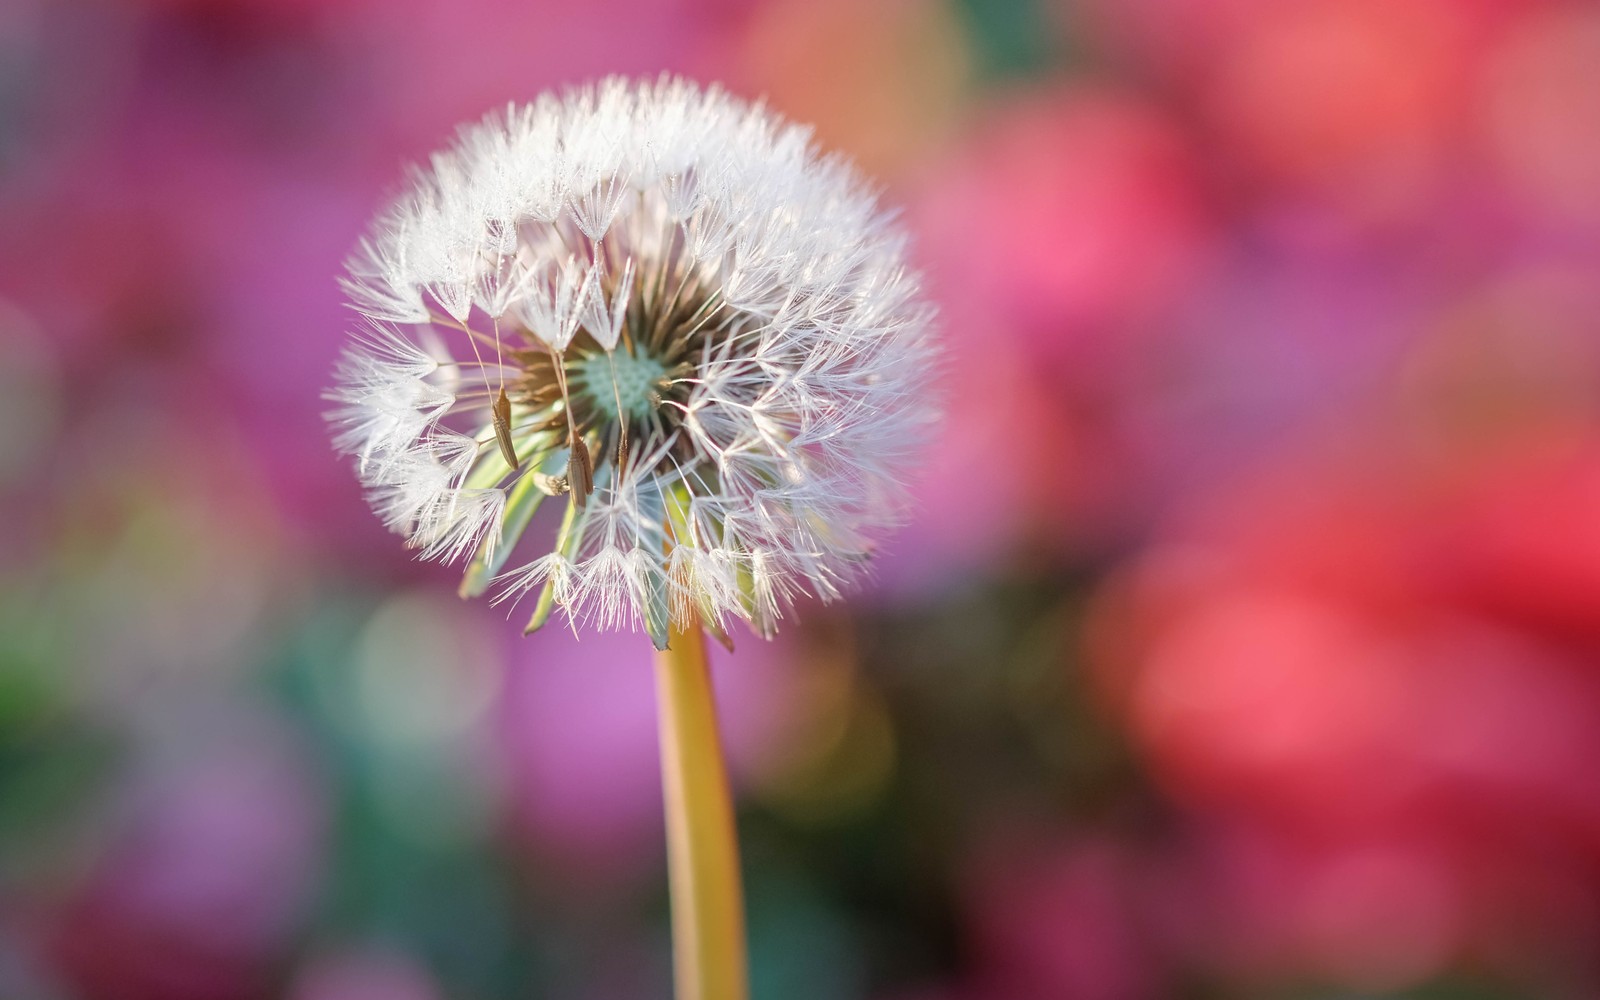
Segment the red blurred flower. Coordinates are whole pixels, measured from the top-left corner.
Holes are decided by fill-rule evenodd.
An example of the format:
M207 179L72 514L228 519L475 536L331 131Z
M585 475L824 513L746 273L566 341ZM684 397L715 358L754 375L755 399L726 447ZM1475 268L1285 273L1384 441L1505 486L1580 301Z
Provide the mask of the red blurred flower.
M1272 933L1273 950L1354 986L1402 986L1471 956L1495 962L1569 954L1600 922L1600 781L1591 765L1600 748L1600 610L1588 581L1599 573L1600 442L1580 450L1532 448L1477 457L1470 468L1400 474L1397 465L1296 465L1264 481L1226 490L1204 514L1148 553L1101 601L1092 634L1104 678L1160 780L1177 799L1242 835L1269 872L1257 884L1246 926ZM1541 928L1548 941L1530 947L1519 924Z
M1228 183L1242 206L1289 234L1314 236L1362 234L1397 225L1423 230L1435 222L1455 188L1472 180L1469 138L1485 53L1541 0L1317 0L1295 3L1253 0L1104 0L1090 4L1085 20L1101 41L1130 52L1141 74L1151 77L1197 118L1212 139L1216 176Z

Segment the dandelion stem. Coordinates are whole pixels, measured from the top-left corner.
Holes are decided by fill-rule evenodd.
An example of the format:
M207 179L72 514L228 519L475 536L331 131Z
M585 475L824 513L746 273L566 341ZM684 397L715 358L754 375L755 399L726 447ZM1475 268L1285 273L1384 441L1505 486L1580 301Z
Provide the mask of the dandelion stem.
M697 622L683 630L673 627L668 648L656 653L661 756L665 807L677 1000L745 1000L748 994L745 932L735 823L701 628Z

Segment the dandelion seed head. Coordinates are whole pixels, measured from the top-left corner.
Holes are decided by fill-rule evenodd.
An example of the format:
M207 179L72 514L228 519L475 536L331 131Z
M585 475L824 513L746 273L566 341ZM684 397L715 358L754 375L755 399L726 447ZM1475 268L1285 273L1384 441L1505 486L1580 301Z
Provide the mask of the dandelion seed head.
M876 541L905 515L903 477L934 418L932 311L907 260L906 237L847 161L818 153L807 130L730 95L673 78L642 84L616 78L489 116L412 174L408 190L382 213L349 261L344 287L365 325L337 370L331 417L336 447L353 455L376 512L426 558L469 560L462 592L473 596L497 586L500 600L536 595L535 625L554 608L600 627L645 627L660 645L670 627L740 618L767 634L799 595L838 598L866 566ZM534 512L547 501L565 506L552 538L530 529Z

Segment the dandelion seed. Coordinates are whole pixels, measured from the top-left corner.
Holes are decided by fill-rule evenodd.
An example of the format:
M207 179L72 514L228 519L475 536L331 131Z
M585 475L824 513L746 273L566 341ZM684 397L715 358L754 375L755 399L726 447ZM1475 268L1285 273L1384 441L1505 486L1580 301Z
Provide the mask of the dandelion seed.
M501 600L537 592L536 622L554 608L602 627L645 627L661 647L669 631L701 623L720 636L732 616L768 634L798 594L835 598L862 570L878 537L902 519L905 466L934 417L932 319L899 229L849 165L817 153L806 130L717 90L666 77L650 85L614 79L486 118L414 175L410 190L381 216L349 264L345 288L369 327L340 365L332 415L337 447L353 455L378 513L428 558L471 560L461 591L475 596L498 582ZM569 507L554 539L525 538L539 504L554 494Z

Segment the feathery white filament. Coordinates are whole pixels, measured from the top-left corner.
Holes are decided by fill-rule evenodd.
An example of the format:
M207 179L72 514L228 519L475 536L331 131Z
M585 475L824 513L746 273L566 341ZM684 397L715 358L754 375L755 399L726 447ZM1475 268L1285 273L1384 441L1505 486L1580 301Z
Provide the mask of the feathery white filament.
M906 261L905 238L846 161L817 154L807 131L721 92L667 77L650 85L616 79L507 111L463 130L379 219L349 262L345 288L370 327L341 363L332 397L336 446L354 455L377 512L428 558L472 558L463 591L476 593L493 577L508 597L541 588L540 603L607 627L645 625L660 642L668 622L702 621L719 631L731 615L770 633L785 607L802 592L835 598L865 564L875 538L902 517L901 474L933 418L931 312ZM554 541L519 544L534 510L549 495L569 506Z

